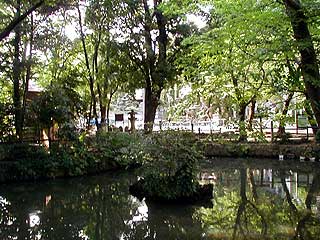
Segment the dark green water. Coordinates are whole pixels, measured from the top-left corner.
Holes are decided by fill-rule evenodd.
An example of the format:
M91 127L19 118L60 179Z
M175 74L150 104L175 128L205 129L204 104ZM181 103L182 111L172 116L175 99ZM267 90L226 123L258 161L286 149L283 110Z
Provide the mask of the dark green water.
M90 177L34 183L0 185L0 239L51 239L58 240L89 239L93 240L116 239L266 239L320 239L320 168L319 163L291 163L290 165L276 161L248 160L244 161L226 159L203 163L201 177L203 182L211 181L215 185L213 195L213 206L209 207L177 205L164 205L141 202L129 194L128 187L135 180L140 171L130 173L120 172Z

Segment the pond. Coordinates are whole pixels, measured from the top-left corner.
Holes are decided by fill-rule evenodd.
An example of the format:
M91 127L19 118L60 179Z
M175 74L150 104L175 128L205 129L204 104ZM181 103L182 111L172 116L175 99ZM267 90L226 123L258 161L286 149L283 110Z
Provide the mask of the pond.
M97 176L91 176L83 178L63 179L38 183L10 184L0 186L0 240L13 239L91 239L96 240L119 239L296 239L320 239L320 168L319 163L288 163L276 161L256 159L237 160L231 159L213 159L205 162L201 165L200 182L210 182L214 184L212 204L206 206L188 205L170 205L151 203L146 203L137 199L129 194L128 188L137 178L142 170L130 172L118 172Z

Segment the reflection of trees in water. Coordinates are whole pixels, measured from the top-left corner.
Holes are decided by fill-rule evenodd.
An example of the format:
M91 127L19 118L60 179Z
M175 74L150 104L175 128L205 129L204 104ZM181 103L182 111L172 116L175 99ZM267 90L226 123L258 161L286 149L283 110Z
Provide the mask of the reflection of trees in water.
M130 210L134 211L139 204L133 201L128 192L129 178L117 179L108 179L96 181L94 177L92 182L84 181L75 179L72 181L65 181L48 186L38 187L39 188L28 187L17 192L8 191L6 196L8 203L1 205L0 239L10 239L10 236L16 236L20 239L38 239L34 236L38 234L41 239L85 239L86 234L91 239L118 239L121 234L128 229L126 221L131 218ZM29 213L36 209L40 211L39 216L41 220L36 226L30 226L29 219ZM45 202L46 196L50 201Z
M38 199L32 202L25 194L18 194L19 192L12 191L8 198L2 198L0 202L0 239L24 239L29 240L37 239L36 236L38 232L37 228L30 229L30 223L31 225L30 216L30 212L37 206L42 202ZM15 199L15 201L11 202L10 199Z
M147 223L151 231L151 236L153 235L157 237L152 239L201 239L202 231L201 225L196 221L192 217L196 208L191 206L171 205L163 205L148 203L148 209L149 207L148 216L148 221Z
M234 239L244 239L253 233L253 231L266 238L267 230L267 224L264 216L255 204L255 203L247 198L246 190L247 182L247 173L246 169L240 169L240 197L239 206L237 211L235 223L233 232L232 237ZM258 199L257 193L254 182L251 182L252 190L255 201ZM248 178L253 181L252 177ZM249 176L253 174L251 172Z
M194 208L190 206L167 206L148 204L148 208L144 207L147 212L147 216L141 217L141 203L129 195L128 190L131 181L128 176L117 178L92 177L84 180L78 179L58 181L53 184L36 184L23 188L1 192L9 202L0 201L0 239L28 239L33 240L40 239L53 240L60 239L74 240L90 239L94 240L123 239L201 239L201 225L194 222L192 218ZM40 219L33 227L29 221L29 213L36 211Z
M296 224L294 236L293 235L292 239L315 239L319 237L320 232L319 227L320 229L320 222L318 217L312 211L312 202L316 199L316 194L320 194L320 176L318 171L313 176L313 180L311 184L305 200L303 208L300 210L295 204L292 199L292 197L286 183L286 178L285 180L286 175L285 171L280 171L280 176L282 187L285 193L286 200L289 206L290 212L291 221ZM303 206L299 206L300 208Z
M293 199L286 183L286 176L284 171L280 171L280 183L286 198L282 198L280 194L267 189L256 184L254 180L254 175L253 170L242 168L239 172L238 184L232 188L217 184L216 187L213 202L214 204L213 208L202 209L195 215L200 218L207 231L208 237L214 239L218 238L225 239L318 239L320 235L320 228L319 215L317 218L313 207L316 195L319 195L320 190L320 186L319 172L313 174L313 181L310 186L304 203L296 203Z
M194 239L202 239L202 229L200 223L196 221L192 218L194 211L194 207L190 206L172 205L164 205L156 203L147 203L148 209L148 216L145 221L137 222L139 221L134 222L131 231L125 232L122 239L160 239L158 240L167 239L177 239L181 240Z
M225 174L216 174L217 179L221 184L217 183L214 193L213 208L202 208L194 213L195 207L157 205L148 203L148 212L146 218L137 218L141 204L128 194L128 187L131 180L126 176L114 178L94 177L83 180L79 179L74 179L70 181L59 181L54 184L33 184L25 188L20 187L1 192L2 196L9 202L0 201L0 239L43 239L85 239L85 235L94 240L123 239L201 239L203 230L192 218L192 215L197 216L208 230L206 237L213 239L259 239L318 239L320 235L320 224L315 212L315 196L320 194L320 172L313 174L313 180L305 196L303 203L296 202L292 197L287 185L286 180L288 171L279 171L279 182L285 194L283 198L277 193L266 190L254 181L254 171L243 168L239 171L229 170ZM31 226L29 214L36 210L41 211L37 213L41 221L33 226Z
M312 209L312 203L315 203L316 195L320 193L320 174L318 170L313 176L313 180L306 197L305 203L305 207L302 211L298 211L298 208L294 204L291 199L292 199L288 190L282 172L281 181L286 194L286 198L291 210L292 214L296 220L297 224L295 230L295 234L293 239L315 239L319 238L320 234L320 221L319 216L316 216L316 213Z

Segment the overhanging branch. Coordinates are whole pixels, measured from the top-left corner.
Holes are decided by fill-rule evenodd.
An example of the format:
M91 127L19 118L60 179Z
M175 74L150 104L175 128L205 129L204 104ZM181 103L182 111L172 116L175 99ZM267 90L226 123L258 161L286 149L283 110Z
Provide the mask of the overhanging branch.
M38 8L44 3L44 0L42 0L40 1L31 7L22 15L13 19L7 27L1 31L0 36L0 41L1 41L8 36L13 29L21 22L30 14Z

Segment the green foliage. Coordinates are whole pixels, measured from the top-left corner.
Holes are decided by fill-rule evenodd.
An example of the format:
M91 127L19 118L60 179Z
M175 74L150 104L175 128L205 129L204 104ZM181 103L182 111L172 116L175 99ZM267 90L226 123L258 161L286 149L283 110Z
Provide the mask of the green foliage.
M35 146L27 144L14 144L10 145L8 151L6 155L7 156L6 161L16 161L16 173L14 173L18 179L35 179L39 178L44 177L44 173L46 173L48 169L45 167L49 160L49 156L45 149L39 146Z
M77 104L77 98L71 98L71 92L57 86L52 86L47 90L41 93L41 95L34 100L31 104L30 109L30 116L35 116L37 121L42 127L47 128L51 127L54 122L61 124L69 122L74 118L73 114L76 112Z
M255 142L267 143L268 142L266 138L266 136L264 132L256 131L251 132L249 133L249 137L254 139Z
M58 148L58 149L50 154L51 168L48 172L52 174L53 176L57 174L57 175L61 174L69 176L73 176L84 175L90 173L90 169L94 168L95 161L94 157L90 153L83 144L79 143L71 147L66 147L68 146Z
M59 147L57 150L52 152L51 157L51 161L58 164L53 164L54 170L59 172L62 171L67 175L73 176L89 174L114 168L127 168L142 164L144 160L143 144L139 135L131 135L127 133L113 132L99 132L98 136L75 142L72 146Z
M7 104L5 104L0 101L0 142L2 142L10 140L10 137L13 136L14 129L13 128L13 117L12 113L11 106Z
M52 178L62 176L76 176L89 174L116 168L128 168L134 166L141 165L145 160L145 154L142 141L140 135L130 135L126 133L101 133L95 138L85 139L82 141L62 141L60 144L55 142L50 150L50 153L40 146L34 146L27 144L18 143L7 147L0 146L1 160L16 162L16 167L13 174L19 179L27 179Z
M196 177L197 169L197 162L204 157L203 156L200 150L200 146L197 145L195 136L191 133L170 131L147 136L146 143L146 153L147 151L151 167L144 172L143 189L152 198L166 200L171 200L191 196L196 193L199 187L199 184Z
M101 158L109 161L113 161L117 164L122 167L128 167L136 165L141 165L146 159L146 155L144 151L145 146L142 140L142 136L138 134L131 134L120 132L99 132L96 137L96 139L92 146L97 152L101 154Z

